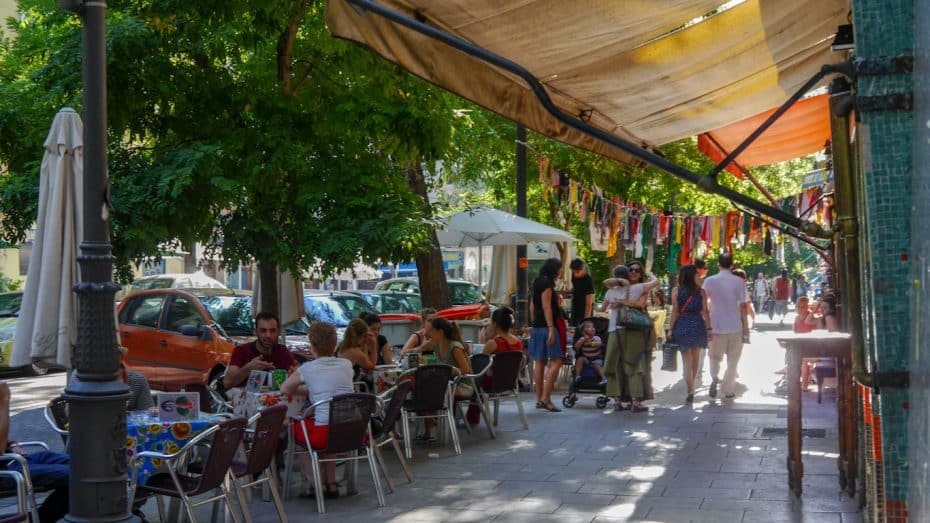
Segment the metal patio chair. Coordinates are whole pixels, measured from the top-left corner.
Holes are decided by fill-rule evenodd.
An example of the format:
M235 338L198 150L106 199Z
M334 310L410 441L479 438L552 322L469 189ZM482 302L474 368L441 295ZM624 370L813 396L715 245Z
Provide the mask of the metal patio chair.
M193 508L222 499L236 523L241 521L226 484L229 471L244 434L247 422L246 418L234 418L222 422L200 433L177 452L170 454L149 451L141 452L132 457L133 469L130 487L133 497L137 490L156 496L160 519L166 520L161 496L179 498L183 503L188 517L191 523L196 523ZM183 468L185 460L190 452L210 437L209 451L199 474L186 473ZM152 475L144 485L138 485L138 464L142 459L162 459L168 468L168 472ZM221 493L200 501L194 502L191 497L216 490L220 489Z

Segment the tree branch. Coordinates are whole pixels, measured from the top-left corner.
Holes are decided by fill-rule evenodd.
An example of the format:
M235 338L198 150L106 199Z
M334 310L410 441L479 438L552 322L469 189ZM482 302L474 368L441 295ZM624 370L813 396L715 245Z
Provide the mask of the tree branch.
M300 24L306 14L310 4L311 0L301 0L294 14L291 18L287 26L282 33L279 39L277 47L277 58L278 80L281 85L282 91L285 96L291 96L295 93L291 85L291 78L293 70L292 58L293 50L296 40Z

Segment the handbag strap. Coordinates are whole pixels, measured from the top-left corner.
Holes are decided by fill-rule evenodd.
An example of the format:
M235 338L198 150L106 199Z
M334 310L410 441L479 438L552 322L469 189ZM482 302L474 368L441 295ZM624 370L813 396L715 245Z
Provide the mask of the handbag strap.
M679 308L678 313L681 314L683 310L687 309L687 307L693 299L697 293L694 293L687 299L683 307Z

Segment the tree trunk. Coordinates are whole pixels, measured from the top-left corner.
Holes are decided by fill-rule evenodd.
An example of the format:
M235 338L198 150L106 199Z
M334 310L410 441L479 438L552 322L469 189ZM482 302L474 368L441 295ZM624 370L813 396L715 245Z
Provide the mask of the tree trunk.
M259 309L252 314L257 314L260 312L269 312L278 316L280 315L279 307L278 286L278 277L277 264L272 262L258 262L258 273L261 291L260 296L261 301L258 305Z
M420 291L423 306L439 310L451 307L451 302L446 277L444 272L442 255L435 231L431 231L430 236L431 250L417 257L416 261ZM417 163L407 168L408 183L412 190L423 199L425 208L429 211L429 202L424 174L421 164Z

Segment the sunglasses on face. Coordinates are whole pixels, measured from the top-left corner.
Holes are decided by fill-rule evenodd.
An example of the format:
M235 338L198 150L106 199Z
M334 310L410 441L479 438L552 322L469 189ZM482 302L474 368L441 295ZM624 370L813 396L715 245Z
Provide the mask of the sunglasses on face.
M629 269L630 272L641 273L642 271L642 269L641 268L633 267Z

